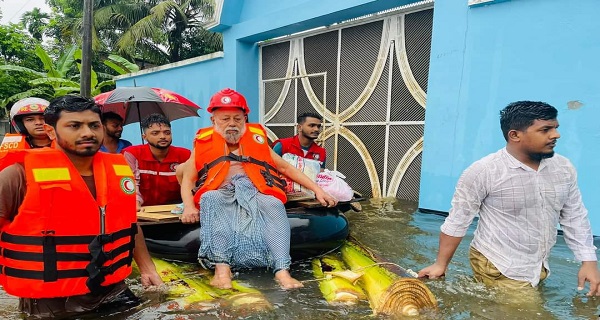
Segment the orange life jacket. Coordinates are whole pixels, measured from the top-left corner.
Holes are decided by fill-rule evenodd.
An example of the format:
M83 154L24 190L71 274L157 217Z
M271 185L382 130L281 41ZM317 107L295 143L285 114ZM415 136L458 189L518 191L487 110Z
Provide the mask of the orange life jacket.
M196 168L198 172L198 181L195 189L194 200L198 207L201 195L206 191L218 189L226 177L230 166L230 161L240 161L245 172L260 193L274 196L284 203L287 201L285 191L285 182L281 177L270 154L271 150L267 142L267 137L264 128L258 124L246 124L246 130L239 143L239 156L231 153L225 139L211 127L200 129L197 133L194 146Z
M11 150L22 149L31 149L31 148L27 140L25 135L18 134L6 133L0 145L0 153L7 152Z
M27 184L27 191L17 214L11 222L4 225L0 231L1 264L0 283L9 294L25 298L51 298L103 292L105 286L122 281L130 274L135 235L137 231L136 218L135 184L132 172L122 155L98 152L93 159L93 169L97 195L95 200L80 174L63 152L48 148L12 152L15 162L23 163Z
M18 134L6 133L0 145L0 166L3 166L4 161L7 159L9 151L20 150L27 150L32 148L26 136L24 135ZM54 148L55 144L55 140L52 140L50 147ZM12 164L12 162L7 162L6 165Z

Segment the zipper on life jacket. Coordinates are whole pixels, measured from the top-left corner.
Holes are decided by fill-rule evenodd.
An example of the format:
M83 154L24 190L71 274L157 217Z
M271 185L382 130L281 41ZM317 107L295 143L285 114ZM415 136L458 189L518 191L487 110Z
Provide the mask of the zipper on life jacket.
M105 216L106 216L105 212L106 206L102 207L99 207L100 213L100 235L104 235L105 233Z

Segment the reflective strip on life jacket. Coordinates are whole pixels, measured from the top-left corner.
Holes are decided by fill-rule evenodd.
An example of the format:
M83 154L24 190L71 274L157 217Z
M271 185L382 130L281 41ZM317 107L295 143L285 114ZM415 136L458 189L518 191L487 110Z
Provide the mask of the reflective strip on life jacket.
M139 169L140 174L158 175L161 176L175 176L176 174L176 172L168 171L170 172L159 172L152 170L147 170Z
M38 168L33 170L34 181L37 182L62 181L67 181L71 180L70 174L68 168Z

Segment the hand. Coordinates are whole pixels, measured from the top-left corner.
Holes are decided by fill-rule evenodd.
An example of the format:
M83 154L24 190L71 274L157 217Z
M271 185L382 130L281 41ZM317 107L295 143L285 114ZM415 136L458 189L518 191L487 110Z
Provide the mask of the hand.
M200 221L199 210L194 206L192 206L184 205L184 209L182 215L180 219L182 223L186 224L197 223Z
M156 271L154 270L153 272L149 272L141 273L140 278L141 282L143 286L146 290L153 290L160 289L164 284L162 280Z
M418 272L418 278L423 278L436 279L441 277L445 275L446 267L437 263L435 263L425 268L424 268Z
M316 193L315 192L315 196L322 206L327 207L335 207L339 201L327 193L323 191L320 192Z
M144 209L139 201L136 201L136 208L137 212L143 212L144 210Z
M586 296L600 296L600 272L598 269L596 261L583 261L578 274L578 290L584 290L585 282L589 282L590 286L590 289Z

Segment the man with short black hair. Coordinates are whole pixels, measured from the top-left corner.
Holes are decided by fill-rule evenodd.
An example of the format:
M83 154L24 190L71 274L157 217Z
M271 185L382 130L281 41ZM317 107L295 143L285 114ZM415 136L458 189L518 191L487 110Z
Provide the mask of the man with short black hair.
M56 98L45 110L46 134L56 142L56 148L47 148L9 151L6 155L11 159L0 165L0 225L3 271L0 275L0 284L7 293L20 298L19 309L26 314L39 318L72 318L82 313L96 310L102 305L113 302L123 302L129 306L139 303L124 281L132 272L132 257L139 268L141 282L144 287L162 284L147 249L141 229L136 223L136 218L133 174L122 155L98 152L104 135L99 108L92 99L74 95Z
M298 134L292 137L284 138L274 141L272 149L279 155L281 156L286 153L290 153L301 157L319 161L323 170L325 168L326 156L326 150L322 147L315 143L322 129L322 116L318 114L310 112L306 112L297 116L297 130Z
M177 167L188 160L191 153L188 149L172 145L172 135L170 122L164 115L155 113L150 115L142 120L143 138L148 144L133 146L123 149L123 154L133 171L138 186L137 193L138 210L142 206L159 205L181 203L181 195L177 172Z
M132 143L128 141L120 138L122 134L123 128L124 120L119 114L112 112L106 112L102 114L102 123L104 127L105 131L104 141L102 143L100 150L101 151L109 153L121 153L123 149L124 149L132 145Z
M418 277L437 278L444 275L454 253L475 216L479 214L479 220L470 249L470 262L476 279L486 284L519 291L536 286L549 275L548 256L557 239L557 224L561 225L566 243L581 264L578 276L578 289L583 290L586 281L590 284L588 295L600 296L600 273L597 266L596 250L587 211L583 203L577 183L577 172L568 159L554 152L557 140L561 137L558 131L557 110L546 103L533 101L518 101L510 104L500 112L500 124L507 146L475 162L464 171L457 184L449 214L441 228L438 254L435 263L421 270Z

